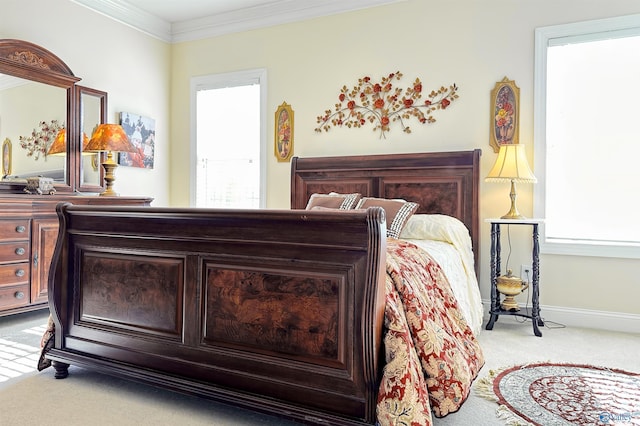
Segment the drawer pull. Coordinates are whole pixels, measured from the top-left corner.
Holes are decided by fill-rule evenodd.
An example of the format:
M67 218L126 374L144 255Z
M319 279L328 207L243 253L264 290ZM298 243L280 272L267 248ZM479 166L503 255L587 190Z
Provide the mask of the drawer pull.
M24 233L26 230L25 226L21 225L20 225L15 228L16 232L20 233Z
M24 292L20 291L17 291L14 293L14 297L17 299L23 299L25 296Z
M26 250L22 247L18 247L20 248L16 248L15 253L17 255L24 255L25 251Z
M25 271L22 269L18 269L17 271L16 269L15 275L18 277L23 277L25 275Z

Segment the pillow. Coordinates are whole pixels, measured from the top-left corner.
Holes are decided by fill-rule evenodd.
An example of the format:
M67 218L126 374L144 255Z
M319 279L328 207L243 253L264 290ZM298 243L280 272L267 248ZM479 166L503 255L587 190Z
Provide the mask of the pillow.
M387 229L387 237L398 238L408 219L414 214L418 207L418 203L409 202L399 199L388 199L364 197L358 202L355 208L358 209L365 209L369 207L381 207L385 210Z
M415 214L408 219L400 235L401 239L432 240L443 241L448 243L455 244L457 239L464 238L470 242L469 232L465 225L458 219L451 216L439 214ZM463 236L459 238L458 234Z
M305 209L309 210L317 206L335 209L340 209L344 210L353 209L355 205L360 198L360 193L342 194L332 192L328 194L322 194L316 193L312 194Z

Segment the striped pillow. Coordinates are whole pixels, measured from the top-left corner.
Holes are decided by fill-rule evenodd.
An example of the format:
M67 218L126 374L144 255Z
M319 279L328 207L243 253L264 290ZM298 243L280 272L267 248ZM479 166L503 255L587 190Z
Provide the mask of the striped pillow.
M369 207L381 207L385 210L387 229L387 237L398 238L407 221L416 211L419 205L413 202L409 202L399 199L388 199L364 197L358 202L355 208L358 209L365 209Z

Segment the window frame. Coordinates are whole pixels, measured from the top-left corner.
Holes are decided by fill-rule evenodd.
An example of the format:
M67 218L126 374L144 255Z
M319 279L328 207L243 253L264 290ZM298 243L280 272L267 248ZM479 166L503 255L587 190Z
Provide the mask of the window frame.
M558 44L560 39L576 42L591 39L590 35L595 34L616 32L636 35L640 34L640 14L626 16L558 25L537 28L535 32L534 63L534 154L535 158L534 171L539 183L534 186L534 217L546 218L545 202L546 198L546 105L547 47ZM545 254L555 254L623 258L640 258L640 242L627 244L611 242L601 240L591 241L584 241L553 239L546 235L546 230L543 225L540 234L540 253ZM609 218L603 217L603 221Z
M196 207L197 163L197 92L201 90L212 89L254 84L260 84L260 171L259 208L266 208L267 181L267 136L266 132L267 122L267 71L264 67L233 72L195 76L190 79L190 151L189 186L189 207Z

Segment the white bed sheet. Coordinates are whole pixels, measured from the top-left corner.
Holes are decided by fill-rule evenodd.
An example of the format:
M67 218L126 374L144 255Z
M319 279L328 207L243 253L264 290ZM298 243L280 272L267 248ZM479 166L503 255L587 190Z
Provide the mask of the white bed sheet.
M482 327L484 311L479 288L475 272L474 260L469 233L463 223L453 217L441 215L415 215L410 218L400 236L401 239L411 242L429 253L440 265L451 286L463 314L474 334L478 335Z

